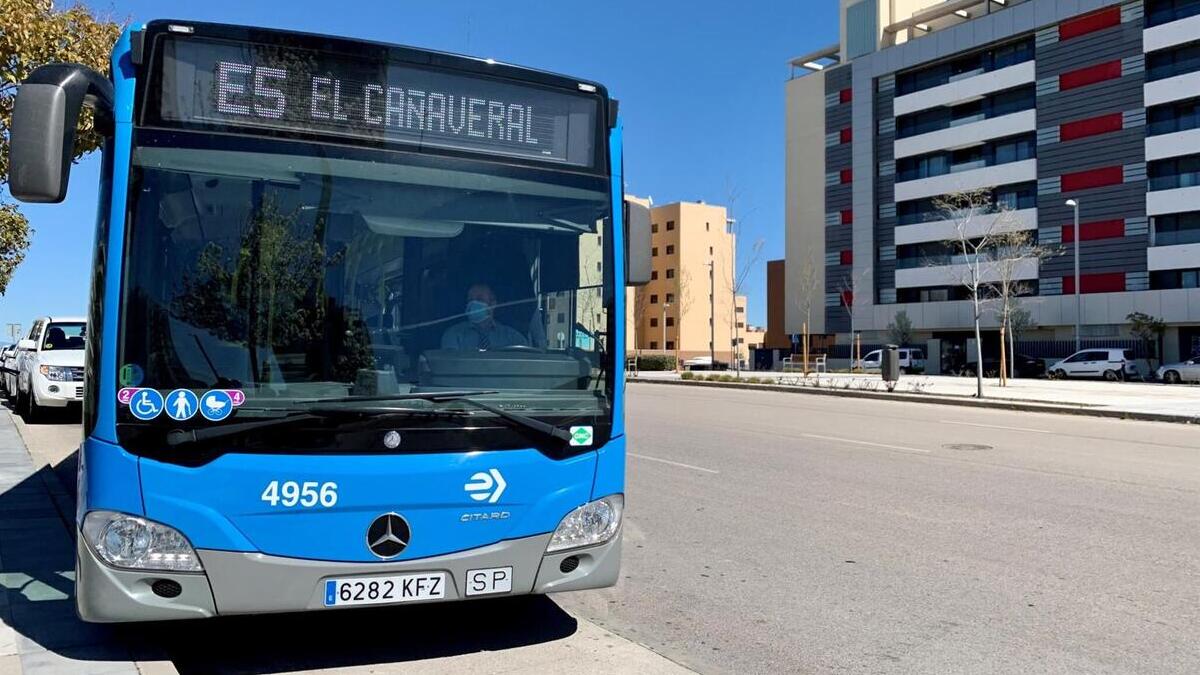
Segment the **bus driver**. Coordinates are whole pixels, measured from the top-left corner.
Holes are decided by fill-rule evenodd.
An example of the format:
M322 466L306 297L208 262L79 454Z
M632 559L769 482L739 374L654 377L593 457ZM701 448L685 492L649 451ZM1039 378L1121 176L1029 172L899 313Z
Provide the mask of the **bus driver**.
M475 283L470 286L467 292L467 302L465 313L467 320L449 327L442 336L441 347L445 349L451 349L463 351L476 350L483 351L511 346L528 346L528 340L520 332L495 320L494 313L496 299L491 287L483 283Z

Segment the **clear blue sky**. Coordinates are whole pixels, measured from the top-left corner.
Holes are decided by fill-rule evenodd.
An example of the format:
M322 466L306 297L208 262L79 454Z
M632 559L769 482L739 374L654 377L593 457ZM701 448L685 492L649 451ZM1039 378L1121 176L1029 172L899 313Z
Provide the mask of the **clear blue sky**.
M686 199L725 204L732 187L740 193L734 215L743 223L739 254L748 253L752 240L765 239L764 256L747 281L751 323L765 324L765 260L783 257L784 85L787 59L836 41L836 1L832 0L778 0L735 3L706 0L536 0L500 3L466 0L459 2L338 2L242 0L167 1L129 0L120 2L87 2L98 11L120 21L142 22L157 18L208 20L344 35L488 57L603 82L620 102L625 123L626 179L629 193L652 196L657 204ZM0 302L0 341L7 339L6 323L19 322L27 329L33 316L47 313L84 314L86 309L96 200L97 162L90 157L74 169L68 200L59 206L24 206L36 231L32 248Z

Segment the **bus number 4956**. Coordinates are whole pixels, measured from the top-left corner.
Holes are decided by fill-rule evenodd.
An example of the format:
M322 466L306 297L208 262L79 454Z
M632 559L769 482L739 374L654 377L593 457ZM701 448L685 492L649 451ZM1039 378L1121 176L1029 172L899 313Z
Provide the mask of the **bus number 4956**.
M337 501L337 484L333 482L319 483L315 481L306 481L301 483L294 481L270 481L262 493L260 499L272 506L294 507L298 505L302 507L313 507L318 505L322 507L333 507Z

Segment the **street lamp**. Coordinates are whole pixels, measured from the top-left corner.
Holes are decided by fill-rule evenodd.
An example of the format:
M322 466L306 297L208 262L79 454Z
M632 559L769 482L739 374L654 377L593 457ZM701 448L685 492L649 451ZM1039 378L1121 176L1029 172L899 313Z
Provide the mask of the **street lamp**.
M1079 201L1075 199L1070 199L1065 202L1066 206L1072 207L1074 211L1074 226L1073 237L1074 259L1074 290L1076 303L1075 332L1075 342L1076 352L1081 351L1081 299L1080 276L1080 240L1081 236L1080 227Z
M670 307L670 303L664 302L662 306L661 318L662 322L663 350L666 351L667 349L666 310Z

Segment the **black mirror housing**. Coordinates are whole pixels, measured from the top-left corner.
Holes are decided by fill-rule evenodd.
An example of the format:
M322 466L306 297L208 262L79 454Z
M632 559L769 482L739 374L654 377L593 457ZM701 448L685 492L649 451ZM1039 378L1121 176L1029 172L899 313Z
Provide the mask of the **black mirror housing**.
M95 111L100 129L111 128L114 92L112 83L108 79L85 66L77 64L53 64L38 68L21 84L15 101L10 136L10 165L9 190L17 200L36 203L60 203L66 194L74 151L75 134L81 109L85 104Z
M624 201L626 258L626 285L631 286L643 286L651 280L651 222L650 207L627 199Z

